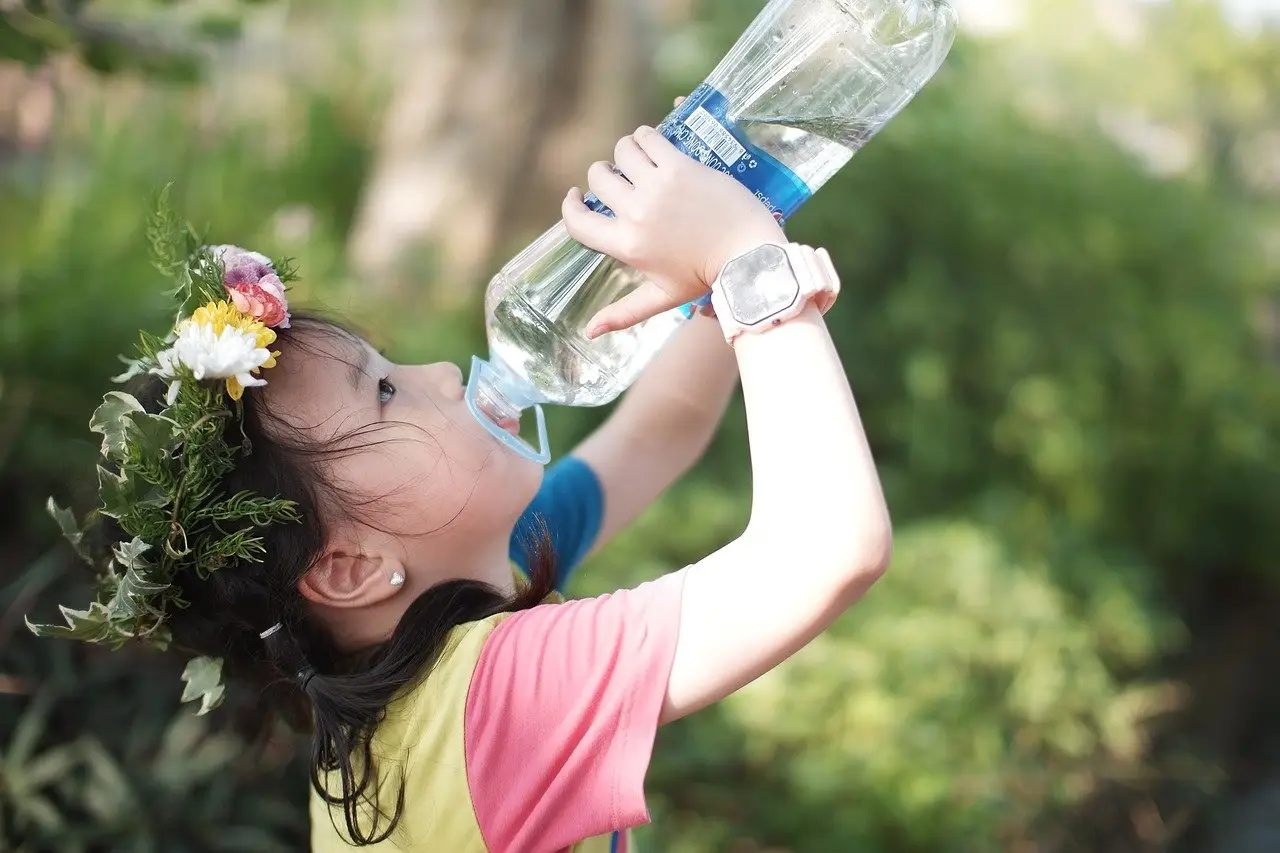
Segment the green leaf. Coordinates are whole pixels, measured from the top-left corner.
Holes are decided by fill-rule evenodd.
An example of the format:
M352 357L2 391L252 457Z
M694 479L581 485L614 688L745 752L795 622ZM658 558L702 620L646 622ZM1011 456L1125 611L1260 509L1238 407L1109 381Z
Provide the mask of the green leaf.
M104 457L117 461L123 461L126 457L126 441L130 423L125 417L132 413L145 411L142 406L132 395L116 391L111 391L104 395L103 402L94 413L89 424L90 431L104 435L101 452Z
M222 680L223 659L219 658L199 657L190 661L181 676L185 684L181 699L184 703L200 700L201 706L196 715L203 715L218 707L224 698L225 690Z
M217 258L206 248L201 248L196 254L190 267L190 273L192 281L192 301L201 304L226 299L226 291L224 283L225 267L223 261Z
M150 259L154 267L163 274L168 275L185 265L185 257L182 240L182 223L173 210L170 199L172 187L172 182L164 185L156 195L146 223L146 238L150 247L151 255Z
M126 415L128 439L135 453L144 458L149 458L167 455L168 451L175 445L181 436L181 428L177 422L169 418L144 412L134 412Z
M66 626L35 624L26 619L27 628L38 637L71 639L94 643L106 640L114 635L110 623L107 608L99 602L93 602L87 611L77 611L60 605L59 609L66 622Z
M159 583L151 578L156 566L142 556L152 547L135 536L131 541L118 544L114 550L115 563L125 571L107 608L112 620L136 620L148 616L160 617L164 611L151 605L151 599L169 588L169 584Z
M152 546L136 536L128 542L121 542L114 546L113 553L116 564L125 569L140 569L144 570L154 566L151 562L142 557Z
M146 636L145 641L149 646L159 651L163 652L168 650L172 642L172 633L168 628L162 625L159 625L152 628Z
M152 265L161 273L175 282L176 287L175 294L184 300L189 293L190 281L188 261L194 246L199 244L199 240L188 224L178 217L172 207L170 200L172 184L166 184L156 195L146 226L146 238L149 244Z
M12 736L5 750L5 763L10 771L22 767L35 755L48 725L50 709L53 704L53 697L47 692L42 692L19 719L13 730Z
M238 39L242 32L242 26L238 17L228 14L210 13L200 20L197 26L198 31L203 35L214 40L228 41Z
M23 781L32 788L37 789L52 785L64 778L80 763L80 756L74 744L66 744L46 751L28 763L23 770Z
M101 821L105 822L139 808L138 797L130 780L119 760L102 743L97 737L85 736L78 743L82 763L89 772L89 776L84 805L87 811Z
M160 486L133 477L127 472L116 474L98 465L99 496L103 506L98 511L102 514L118 520L131 511L143 507L161 507L169 502L169 497Z
M41 66L47 61L50 45L12 26L4 17L0 17L0 56L33 67Z
M277 523L296 522L302 520L293 502L278 498L267 498L248 491L241 491L221 502L204 507L196 514L196 518L207 518L222 522L238 521L244 519L259 527Z
M36 825L45 833L51 836L61 835L65 830L66 826L62 815L47 797L29 793L16 803L16 810L21 817L27 818L29 822Z
M126 370L115 376L111 377L111 381L120 384L128 382L136 377L144 375L149 371L152 366L150 362L138 359L130 359L123 356L119 356L119 360L126 365Z
M135 501L135 486L126 474L116 474L98 465L99 495L102 504L101 513L112 518L119 519L128 512Z
M273 259L273 267L278 278L286 285L291 282L297 280L299 276L297 263L295 259L291 257L285 256L278 259Z
M80 528L74 514L68 509L60 507L52 498L48 498L46 505L46 510L59 526L62 534L72 546L77 554L87 562L93 562L83 541L83 532Z

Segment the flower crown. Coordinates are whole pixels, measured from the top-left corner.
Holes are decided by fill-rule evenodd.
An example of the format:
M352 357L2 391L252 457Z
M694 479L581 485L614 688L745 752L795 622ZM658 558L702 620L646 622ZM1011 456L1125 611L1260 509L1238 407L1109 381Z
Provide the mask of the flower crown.
M220 481L249 450L247 439L231 445L227 438L238 433L222 422L242 417L240 401L245 389L267 384L261 372L274 366L279 353L270 349L278 330L290 326L285 284L296 276L290 263L273 264L266 256L228 245L205 246L188 224L179 221L169 207L167 187L160 195L146 228L154 266L176 284L173 294L180 304L173 328L162 338L143 332L136 354L116 383L152 373L169 384L162 411L151 415L132 394L109 391L89 421L90 430L103 436L98 471L100 506L84 517L85 528L109 516L129 538L115 544L108 556L90 554L85 534L73 513L49 499L48 510L82 558L100 568L97 599L84 610L59 607L67 625L27 625L38 636L69 638L116 648L134 640L165 649L172 639L165 622L173 610L187 606L174 580L194 574L198 579L236 563L261 563L266 553L261 528L300 520L292 502L249 493L225 494ZM185 668L183 702L200 700L203 715L223 699L222 659L196 658Z

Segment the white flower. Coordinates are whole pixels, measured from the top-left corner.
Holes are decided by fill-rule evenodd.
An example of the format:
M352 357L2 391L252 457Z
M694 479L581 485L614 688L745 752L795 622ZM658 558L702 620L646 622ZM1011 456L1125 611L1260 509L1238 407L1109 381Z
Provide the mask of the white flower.
M171 348L156 353L157 366L152 368L149 372L169 381L166 397L166 405L171 406L176 402L181 385L176 368L178 361L175 350Z
M157 353L157 375L177 380L177 364L186 367L196 380L224 379L231 398L239 400L243 388L266 385L266 381L254 375L262 369L275 366L275 354L266 348L275 340L275 334L251 318L241 314L226 302L204 306L179 325L172 347ZM169 388L170 406L177 396L176 381Z

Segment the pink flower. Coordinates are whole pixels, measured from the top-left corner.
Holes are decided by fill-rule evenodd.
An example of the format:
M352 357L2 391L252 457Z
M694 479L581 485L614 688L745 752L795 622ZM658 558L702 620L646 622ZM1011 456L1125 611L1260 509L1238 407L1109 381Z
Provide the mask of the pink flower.
M261 254L229 245L211 247L210 252L224 262L224 283L231 301L237 310L254 318L270 328L289 328L290 318L283 283L276 274L270 260Z
M269 328L289 328L290 320L283 284L275 273L268 273L256 281L239 281L232 283L228 272L226 287L231 300L236 309L254 318Z

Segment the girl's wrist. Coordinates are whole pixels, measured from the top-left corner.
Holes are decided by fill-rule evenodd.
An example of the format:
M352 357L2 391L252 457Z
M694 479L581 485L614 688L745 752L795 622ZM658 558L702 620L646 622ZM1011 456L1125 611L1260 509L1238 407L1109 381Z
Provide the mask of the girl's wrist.
M768 226L764 224L747 228L736 234L734 239L728 243L716 261L711 264L706 271L705 283L709 291L718 279L725 265L738 258L765 244L784 245L789 241L782 229L770 217Z

